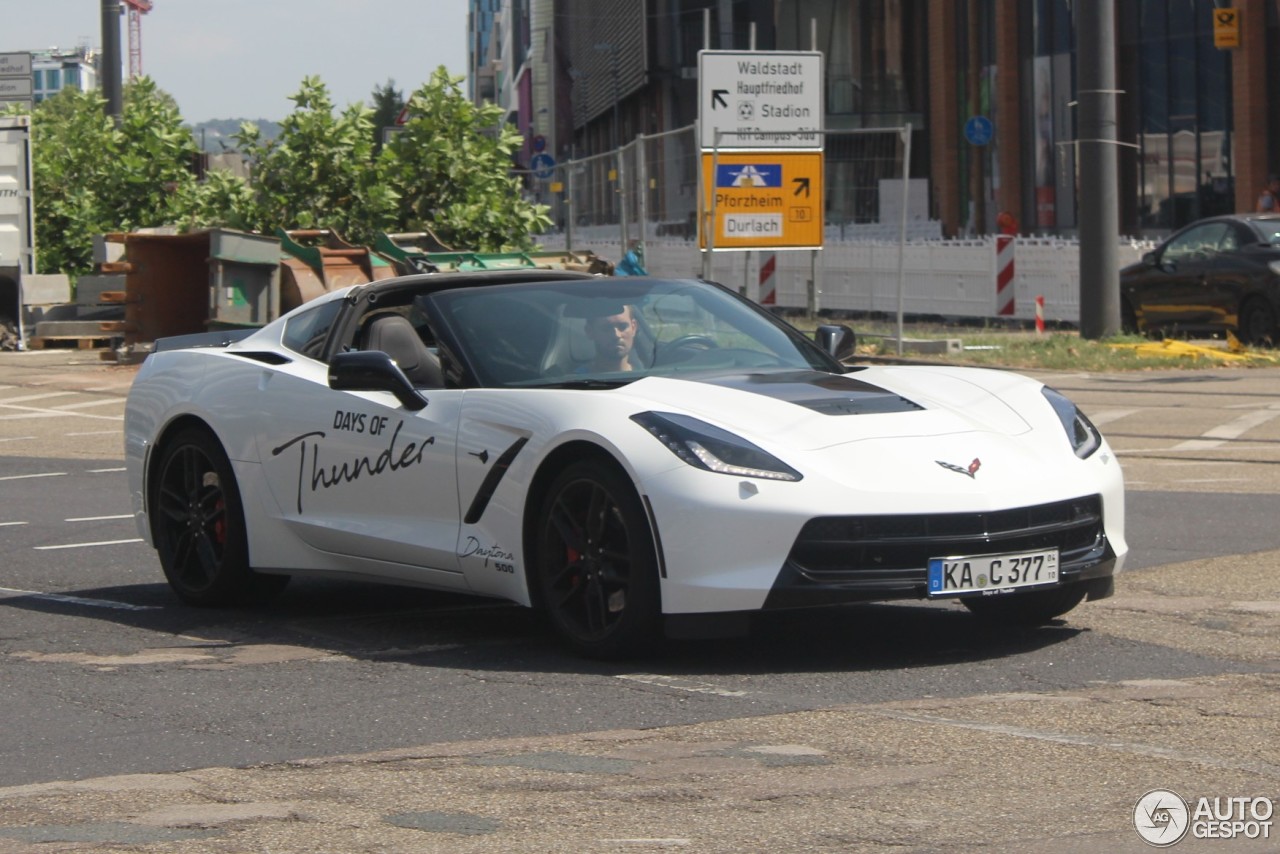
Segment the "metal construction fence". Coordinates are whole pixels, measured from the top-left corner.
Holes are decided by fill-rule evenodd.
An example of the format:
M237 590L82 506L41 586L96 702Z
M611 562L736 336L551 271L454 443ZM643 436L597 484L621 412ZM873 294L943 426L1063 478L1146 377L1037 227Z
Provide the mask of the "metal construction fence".
M712 253L709 277L764 303L799 310L807 309L812 291L814 308L892 314L897 311L900 255L905 314L996 319L999 315L996 296L997 257L995 236L943 240L939 221L929 219L926 179L902 179L903 140L900 127L829 133L824 153L824 247L814 258L809 251L729 251ZM639 137L617 151L560 163L528 179L531 198L548 206L555 229L539 237L539 244L549 250L589 250L615 263L635 249L649 274L691 278L706 270L697 235L700 153L693 125L673 132ZM1020 236L1014 242L1014 320L1034 319L1036 297L1043 296L1045 320L1077 324L1079 317L1079 243L1073 238ZM1121 266L1137 261L1154 244L1126 238L1118 246Z

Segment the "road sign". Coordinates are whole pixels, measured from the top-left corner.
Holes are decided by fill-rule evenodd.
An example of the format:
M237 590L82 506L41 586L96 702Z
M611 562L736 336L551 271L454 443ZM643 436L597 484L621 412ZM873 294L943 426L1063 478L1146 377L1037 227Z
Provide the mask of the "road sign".
M707 224L714 226L714 236L710 243L713 250L793 249L820 249L823 244L823 155L821 151L723 152L702 154L703 214L699 231L700 247L708 248Z
M554 159L551 155L544 153L537 153L531 159L530 166L537 178L544 180L551 178L553 174L556 163Z
M739 51L705 51L699 51L699 111L700 145L702 149L823 149L823 135L817 132L823 128L823 54L819 52ZM717 131L724 132L717 141Z
M979 115L974 115L967 120L964 129L965 138L970 143L977 146L984 146L990 143L993 135L993 125L987 117Z
M1213 24L1214 46L1223 49L1240 47L1240 28L1238 10L1234 8L1214 8L1213 13Z
M30 100L33 94L32 83L32 77L0 77L0 101L9 100Z
M0 53L0 77L25 77L30 78L32 70L30 53Z

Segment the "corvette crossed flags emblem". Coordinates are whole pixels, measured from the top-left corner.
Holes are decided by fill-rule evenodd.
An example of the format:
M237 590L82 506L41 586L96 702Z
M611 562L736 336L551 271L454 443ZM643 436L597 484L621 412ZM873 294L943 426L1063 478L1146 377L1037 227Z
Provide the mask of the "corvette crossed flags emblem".
M950 471L966 475L972 479L975 479L976 473L981 467L981 462L979 458L974 458L967 468L939 460L934 460L938 465Z

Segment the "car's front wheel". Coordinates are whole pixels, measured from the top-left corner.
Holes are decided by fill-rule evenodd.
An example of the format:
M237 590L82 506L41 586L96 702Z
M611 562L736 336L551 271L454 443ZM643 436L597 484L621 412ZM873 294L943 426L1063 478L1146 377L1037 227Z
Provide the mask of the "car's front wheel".
M1255 345L1276 343L1277 337L1277 319L1275 310L1264 298L1254 297L1245 302L1239 309L1238 326L1239 336L1244 343Z
M579 653L598 658L613 658L643 652L659 637L661 616L659 583L653 541L647 517L633 484L615 467L601 462L584 460L568 466L551 484L537 520L534 574L538 597L554 629Z
M1035 626L1043 624L1072 610L1083 600L1087 592L1085 584L1077 583L1046 590L1035 590L999 595L963 598L962 602L974 615L989 622L1005 625Z
M165 444L156 466L150 502L155 546L166 577L173 590L187 605L218 606L249 601L260 601L278 592L289 582L287 576L257 574L249 566L247 536L239 491L228 459L219 442L204 429L185 429Z

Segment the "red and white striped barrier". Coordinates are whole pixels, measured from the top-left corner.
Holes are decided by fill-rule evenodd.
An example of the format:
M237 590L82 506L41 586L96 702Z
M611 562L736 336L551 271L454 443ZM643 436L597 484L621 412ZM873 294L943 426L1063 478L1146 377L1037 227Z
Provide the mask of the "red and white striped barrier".
M760 257L759 278L759 305L777 305L776 286L777 257L775 253L762 253Z
M1044 307L1045 303L1045 298L1042 294L1035 297L1035 326L1037 333L1043 333L1045 330Z
M1015 237L1008 235L997 235L996 240L996 312L998 316L1013 316L1015 312L1015 251Z

